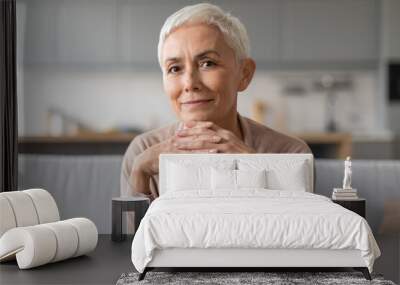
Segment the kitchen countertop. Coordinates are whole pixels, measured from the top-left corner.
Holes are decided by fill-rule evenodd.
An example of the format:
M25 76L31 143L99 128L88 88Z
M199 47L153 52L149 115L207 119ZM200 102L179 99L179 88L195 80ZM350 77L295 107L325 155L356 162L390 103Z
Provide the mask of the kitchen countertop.
M348 156L352 156L356 158L382 158L386 159L395 157L400 150L400 147L395 147L397 137L390 133L362 134L337 133L315 132L288 133L288 134L303 139L310 147L316 158L333 158L344 159ZM139 133L126 133L113 131L102 133L89 132L76 135L50 136L46 135L36 136L27 136L19 137L19 153L42 154L75 154L82 155L100 154L104 155L111 154L116 154L120 155L124 154L129 144Z
M348 156L352 156L352 135L348 133L342 133L338 132L334 133L326 133L311 132L307 133L298 133L293 135L304 140L310 147L315 157L328 157L333 158L344 159Z
M19 143L68 143L97 142L101 143L108 142L129 142L138 134L134 133L93 133L91 134L68 135L56 136L43 135L37 136L23 136L18 139ZM294 133L290 135L298 137L308 142L325 143L331 143L340 142L344 140L351 140L352 136L347 133L335 133L313 132L309 132L305 133Z
M91 134L85 134L73 136L27 136L18 138L18 152L26 154L54 154L77 155L112 155L114 154L119 155L124 154L129 144L137 134L131 133L100 133L98 134L95 133Z
M50 136L45 135L41 136L25 136L18 139L20 153L61 154L123 154L130 143L138 133L106 132L108 133L83 133L78 135ZM352 136L347 133L329 133L309 132L307 133L292 133L291 135L303 139L311 148L316 157L344 158L352 153Z
M94 133L92 134L69 135L55 136L44 135L38 136L27 136L19 137L18 140L19 143L114 143L118 143L125 142L129 143L138 134L132 133Z

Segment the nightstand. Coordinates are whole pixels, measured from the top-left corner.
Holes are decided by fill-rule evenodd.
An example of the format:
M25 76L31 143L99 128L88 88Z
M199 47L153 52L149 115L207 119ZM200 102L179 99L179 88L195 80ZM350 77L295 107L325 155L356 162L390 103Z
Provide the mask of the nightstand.
M356 198L358 199L350 200L342 200L332 199L333 202L338 204L347 209L352 211L356 213L364 218L366 217L366 199L362 198Z
M149 206L150 202L149 198L139 197L135 197L129 196L131 197L120 197L112 198L112 234L111 236L113 241L121 241L125 240L126 236L122 232L122 213L124 212L131 211L135 212L135 229L137 229Z

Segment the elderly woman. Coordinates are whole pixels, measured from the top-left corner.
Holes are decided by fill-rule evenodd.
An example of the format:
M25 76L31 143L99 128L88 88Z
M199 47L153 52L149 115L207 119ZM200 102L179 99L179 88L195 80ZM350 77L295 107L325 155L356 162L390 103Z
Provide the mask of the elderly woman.
M121 179L121 195L145 194L154 200L158 195L158 158L160 153L305 153L311 151L303 141L280 133L238 114L237 109L237 94L247 88L251 81L256 67L255 63L249 56L249 41L245 27L237 18L225 12L216 6L204 3L186 7L176 12L167 19L160 33L158 48L158 58L163 77L163 87L179 120L177 123L139 135L130 143L123 160Z

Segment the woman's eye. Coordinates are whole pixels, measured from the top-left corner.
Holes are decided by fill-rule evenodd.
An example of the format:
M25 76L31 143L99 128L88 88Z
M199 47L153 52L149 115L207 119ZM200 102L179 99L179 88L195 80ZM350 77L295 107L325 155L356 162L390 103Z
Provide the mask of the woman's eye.
M211 67L215 65L217 65L212 61L205 61L201 63L201 67Z
M168 73L176 73L180 71L178 70L180 70L178 66L173 66L168 69Z

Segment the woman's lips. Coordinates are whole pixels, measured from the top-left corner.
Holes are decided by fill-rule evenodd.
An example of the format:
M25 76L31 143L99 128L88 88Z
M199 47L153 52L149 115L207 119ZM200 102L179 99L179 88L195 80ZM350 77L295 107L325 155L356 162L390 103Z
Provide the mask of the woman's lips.
M213 99L205 99L203 100L194 100L181 103L181 105L185 108L193 108L202 107L213 101Z

